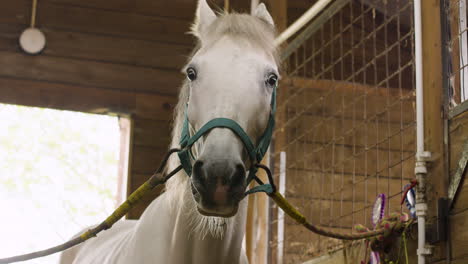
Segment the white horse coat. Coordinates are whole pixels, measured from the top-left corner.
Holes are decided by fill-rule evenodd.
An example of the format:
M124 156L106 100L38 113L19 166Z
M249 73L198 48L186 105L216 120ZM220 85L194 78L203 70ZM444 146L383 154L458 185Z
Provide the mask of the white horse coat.
M186 82L181 90L176 112L172 146L177 147L184 115L188 104L190 121L193 129L197 129L207 121L215 117L231 118L240 124L253 140L258 138L265 128L270 109L271 93L264 81L269 72L277 72L273 22L263 3L259 6L252 16L244 14L225 14L217 17L204 0L200 0L198 7L196 21L192 29L200 43L189 64L198 68L199 80L195 83ZM245 199L239 203L237 213L229 218L204 216L199 213L191 189L191 179L184 172L180 172L166 183L166 192L153 201L143 214L139 220L126 220L118 222L110 229L102 232L98 236L64 252L61 257L60 264L111 264L194 263L247 263L247 259L242 247L245 229L247 203ZM209 154L215 151L204 151L206 145L225 147L221 152L229 152L232 148L232 156L245 162L242 145L236 135L220 128L206 136L205 140L193 146L195 155L204 155L205 159L218 158ZM168 162L168 171L181 164L174 154Z

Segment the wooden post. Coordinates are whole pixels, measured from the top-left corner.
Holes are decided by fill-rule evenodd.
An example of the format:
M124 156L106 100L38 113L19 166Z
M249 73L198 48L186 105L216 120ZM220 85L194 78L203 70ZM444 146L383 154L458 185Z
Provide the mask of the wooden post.
M229 13L230 5L230 1L228 0L224 0L224 11L227 13Z
M286 29L287 25L287 0L270 0L266 3L268 3L269 11L273 18L278 32L281 32Z
M249 263L267 263L268 241L268 231L269 215L268 211L269 201L269 197L263 193L258 193L253 195L249 195L248 200L249 205L248 209L246 231L246 247ZM269 182L266 174L263 170L259 170L257 176L264 182ZM265 158L261 163L268 166L268 158ZM251 184L250 188L256 186L256 184Z
M133 124L132 120L130 116L119 116L120 138L120 150L118 172L118 182L116 198L116 208L126 200L127 189L124 193L124 188L128 187L129 183L128 179L131 171L130 168L130 161L132 145L131 146L132 140Z
M426 0L421 1L422 13L422 34L423 56L423 74L424 96L424 112L425 150L431 152L432 158L428 164L428 168L426 196L429 210L427 219L428 227L432 226L437 215L437 200L441 197L447 197L448 178L444 148L444 97L442 67L442 51L440 5L440 0ZM434 248L433 260L439 260L444 257L445 244L441 243Z
M429 210L431 214L435 213L437 198L447 196L448 178L444 156L444 126L443 99L442 64L442 49L440 19L440 9L439 0L432 0L428 1L422 1L422 16L423 70L424 98L425 149L432 153L432 158L429 164L428 182L429 184L427 192Z

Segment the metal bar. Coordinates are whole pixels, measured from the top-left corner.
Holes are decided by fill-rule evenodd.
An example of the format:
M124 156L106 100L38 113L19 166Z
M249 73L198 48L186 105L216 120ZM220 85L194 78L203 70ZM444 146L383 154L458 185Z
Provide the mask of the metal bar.
M278 227L277 234L278 243L277 252L277 262L278 264L282 264L283 262L283 253L284 247L283 243L284 237L284 212L278 208L278 222L277 229ZM278 182L279 189L279 193L284 196L286 187L286 153L281 151L280 156L280 162L279 183Z
M328 5L333 0L319 0L308 10L290 26L278 36L275 40L275 45L278 46L280 45L289 38L296 33L306 24L310 21Z
M290 43L288 45L282 52L281 56L281 60L285 60L288 57L308 38L314 33L318 31L323 23L328 20L336 14L349 0L336 0L327 8L306 28L305 28L303 32Z

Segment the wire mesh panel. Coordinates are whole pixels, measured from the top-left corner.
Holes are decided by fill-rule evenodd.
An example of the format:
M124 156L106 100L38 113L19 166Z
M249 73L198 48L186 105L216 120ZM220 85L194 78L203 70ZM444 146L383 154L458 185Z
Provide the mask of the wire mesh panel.
M372 207L378 194L383 193L388 198L385 213L407 210L400 205L402 189L414 175L415 135L413 17L413 2L408 0L336 0L304 29L286 48L283 56L286 66L286 74L279 92L279 116L273 156L276 177L279 173L281 151L285 152L286 198L299 208L311 222L342 232L353 232L354 225L363 224L372 229L371 216ZM277 221L284 222L284 232L280 237L274 231L270 242L271 261L275 263L299 263L325 253L332 249L342 246L342 242L313 234L286 217Z
M447 95L449 106L452 107L456 106L465 101L468 100L468 44L467 11L467 0L444 0L442 10L444 11L443 36L445 49L444 49L446 81L448 94Z

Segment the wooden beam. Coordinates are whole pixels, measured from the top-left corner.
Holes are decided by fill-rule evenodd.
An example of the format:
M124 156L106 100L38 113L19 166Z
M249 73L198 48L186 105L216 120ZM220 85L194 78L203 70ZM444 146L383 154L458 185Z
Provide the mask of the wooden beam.
M444 132L444 115L443 108L444 100L442 60L442 51L440 5L440 0L432 0L428 1L421 1L422 15L423 76L424 94L424 120L425 150L431 152L433 158L429 163L426 186L426 194L428 206L428 214L427 223L429 226L433 224L437 215L437 199L443 197L447 197L448 187L448 166L445 161ZM439 260L445 258L445 251L446 247L445 243L439 243L435 245L434 254L429 257L429 262Z
M276 26L277 32L281 32L287 28L287 20L288 0L268 0L267 2L269 9L270 13L272 16Z
M437 211L437 198L447 196L448 178L446 165L444 161L444 132L443 93L444 95L442 80L442 62L441 53L442 49L440 25L440 5L439 1L431 0L433 1L421 1L422 9L422 26L423 60L424 107L425 143L425 149L433 154L428 175L428 190L426 191L428 198L429 215L433 216Z
M193 37L186 33L190 28L192 20L187 20L175 19L170 17L152 16L124 12L120 12L108 9L96 9L74 5L65 5L44 1L39 3L37 18L37 27L44 29L57 29L78 32L117 36L138 39L157 41L176 44L190 44L194 41ZM30 1L26 0L15 0L2 5L0 12L0 24L14 24L29 25Z
M48 2L61 5L68 6L84 7L92 9L105 9L125 13L138 14L150 16L157 16L168 17L186 20L192 20L194 16L196 7L196 1L176 0L160 0L156 1L150 0L140 0L136 1L122 0L113 0L111 4L108 0L83 0L79 1L73 0L48 0Z
M172 119L172 112L177 99L175 96L166 96L154 94L136 93L92 87L72 85L52 82L28 80L0 77L0 102L3 103L24 105L38 107L54 108L59 109L104 114L113 113L133 115L143 118L153 120L164 121L167 125Z
M74 32L63 30L46 28L42 30L47 37L47 47L40 55L91 61L89 63L96 62L122 64L130 66L143 67L164 70L172 70L178 73L186 61L188 56L193 48L189 45L175 44L169 44L158 42L145 40L124 38L124 37ZM0 44L1 50L10 51L19 51L18 38L24 29L24 25L14 24L0 24Z
M170 95L176 95L178 91L178 84L182 82L183 77L178 71L154 69L149 68L84 60L80 60L69 58L46 56L29 56L15 52L3 51L0 50L0 65L8 65L8 67L0 67L0 77L46 81L81 86L90 86L108 89L113 89L131 92L137 91Z

